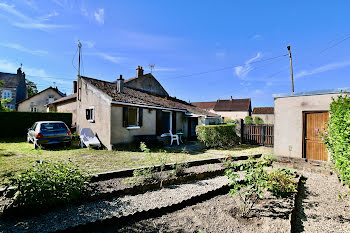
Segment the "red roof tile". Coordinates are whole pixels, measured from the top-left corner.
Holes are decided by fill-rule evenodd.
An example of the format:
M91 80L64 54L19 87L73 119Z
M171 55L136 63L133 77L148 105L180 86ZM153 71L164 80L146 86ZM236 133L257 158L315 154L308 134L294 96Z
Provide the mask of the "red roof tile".
M253 114L274 114L274 107L255 107L252 113Z

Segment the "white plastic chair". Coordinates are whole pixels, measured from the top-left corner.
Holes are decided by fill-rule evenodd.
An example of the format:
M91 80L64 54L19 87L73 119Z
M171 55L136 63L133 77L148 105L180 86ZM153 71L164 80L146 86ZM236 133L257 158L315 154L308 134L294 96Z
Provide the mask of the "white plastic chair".
M174 140L175 141L176 140L177 141L177 145L179 145L179 136L175 134L176 135L172 134L171 130L169 130L169 132L171 140L171 146Z
M101 144L98 138L94 135L93 131L89 128L82 128L80 134L80 144L83 149L84 145L89 149L91 146L94 147L101 147Z

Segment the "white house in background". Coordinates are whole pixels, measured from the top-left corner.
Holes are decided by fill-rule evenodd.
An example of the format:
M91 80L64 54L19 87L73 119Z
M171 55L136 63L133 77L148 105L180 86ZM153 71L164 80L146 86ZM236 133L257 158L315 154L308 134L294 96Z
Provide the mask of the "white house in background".
M57 88L50 87L28 98L17 103L17 110L21 112L45 112L48 110L47 109L46 105L65 96L65 94L59 91Z
M264 124L274 124L274 108L272 107L254 107L252 114L253 121L255 117L258 117L262 119Z

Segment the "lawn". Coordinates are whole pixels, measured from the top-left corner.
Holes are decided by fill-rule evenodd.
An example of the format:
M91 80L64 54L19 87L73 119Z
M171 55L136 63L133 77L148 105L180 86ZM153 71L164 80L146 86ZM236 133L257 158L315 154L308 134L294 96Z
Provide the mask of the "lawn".
M62 148L42 149L34 150L33 145L26 142L16 141L12 142L0 142L0 187L8 184L10 178L12 178L22 170L26 169L35 164L37 160L56 161L67 161L71 160L82 168L86 169L93 173L103 172L151 165L151 162L145 154L141 152L123 151L115 151L87 149L83 149L73 146L65 150ZM272 148L256 147L242 145L228 150L205 150L201 153L190 153L180 150L169 150L165 152L159 149L152 152L153 164L159 164L159 158L167 156L167 163L189 161L201 159L214 158L220 156L225 156L244 155L260 153L267 154L272 152Z

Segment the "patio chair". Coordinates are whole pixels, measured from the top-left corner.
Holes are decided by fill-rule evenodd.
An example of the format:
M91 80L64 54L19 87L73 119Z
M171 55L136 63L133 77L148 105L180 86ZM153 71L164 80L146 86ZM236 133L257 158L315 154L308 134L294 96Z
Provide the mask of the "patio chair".
M91 129L89 128L82 128L80 134L80 145L82 149L84 146L85 145L88 149L91 147L101 147L101 144L99 140L95 135Z
M171 130L169 130L169 133L171 141L171 146L174 140L175 141L176 140L177 141L177 145L179 145L179 136L175 134L176 135L172 134Z

